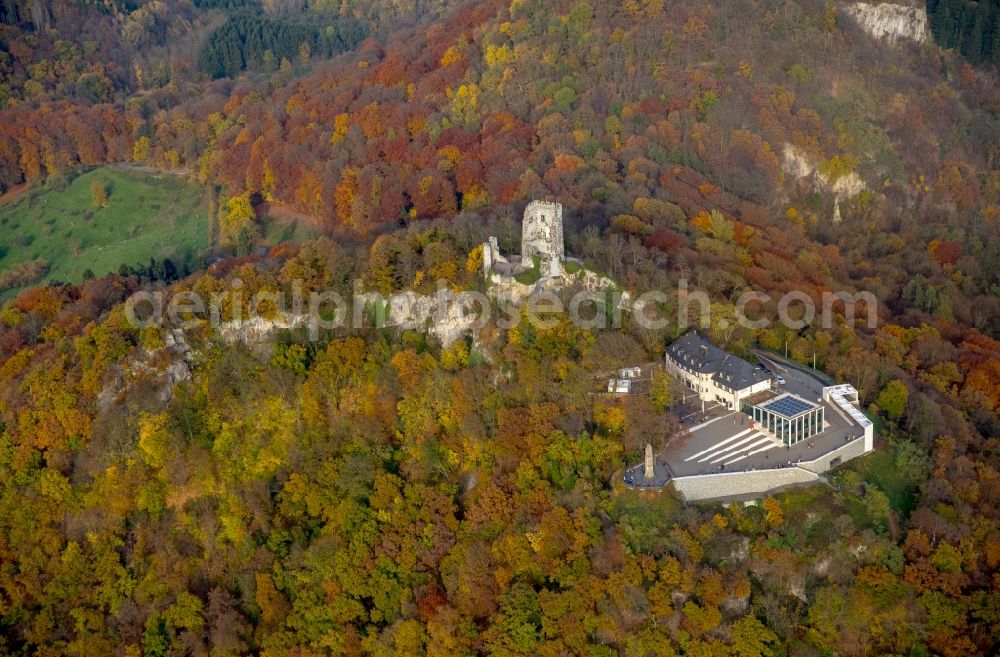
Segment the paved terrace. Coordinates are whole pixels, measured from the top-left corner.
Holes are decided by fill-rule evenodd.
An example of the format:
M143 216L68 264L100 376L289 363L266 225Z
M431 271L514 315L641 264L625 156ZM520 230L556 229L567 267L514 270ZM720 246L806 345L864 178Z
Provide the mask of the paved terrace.
M767 363L773 371L785 377L787 385L775 387L774 393L791 392L805 399L824 406L826 425L824 432L789 447L760 430L750 428L752 418L741 412L731 412L717 406L709 410L706 422L700 413L690 415L685 421L690 435L667 447L663 455L675 477L714 473L776 468L800 461L811 461L863 435L864 429L851 421L843 411L832 404L818 400L824 383L802 370L786 367L774 360Z
M690 435L671 445L665 450L664 456L674 476L682 476L746 470L771 469L800 461L811 461L842 446L863 434L863 430L846 419L842 411L824 402L827 425L822 433L789 447L759 430L750 428L751 420L745 413L734 412L706 423L689 428Z

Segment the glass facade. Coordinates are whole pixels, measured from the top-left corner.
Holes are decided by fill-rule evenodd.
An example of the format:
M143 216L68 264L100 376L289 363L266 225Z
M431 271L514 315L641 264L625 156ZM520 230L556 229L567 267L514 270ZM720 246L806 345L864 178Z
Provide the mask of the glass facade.
M822 432L824 424L824 408L793 395L788 394L756 405L744 404L742 410L750 416L754 422L773 434L787 445L792 445Z

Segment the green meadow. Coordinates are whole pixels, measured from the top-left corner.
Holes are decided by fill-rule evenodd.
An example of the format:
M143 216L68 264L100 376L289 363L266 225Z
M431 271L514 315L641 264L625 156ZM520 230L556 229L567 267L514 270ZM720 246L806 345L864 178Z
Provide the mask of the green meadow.
M195 259L211 245L207 189L176 176L161 174L150 174L112 167L105 167L35 187L0 206L0 274L19 264L42 258L48 263L48 272L41 281L80 282L88 270L98 276L117 271L122 264L133 266L169 257L178 264ZM98 207L92 196L92 185L96 179L107 192L107 207Z

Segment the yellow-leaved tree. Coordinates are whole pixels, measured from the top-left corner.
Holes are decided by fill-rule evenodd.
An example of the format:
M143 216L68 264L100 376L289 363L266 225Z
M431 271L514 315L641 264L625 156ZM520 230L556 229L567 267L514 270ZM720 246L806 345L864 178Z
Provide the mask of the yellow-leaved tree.
M236 243L249 232L253 232L255 228L256 213L251 202L249 193L245 192L227 199L220 214L221 237L228 243Z

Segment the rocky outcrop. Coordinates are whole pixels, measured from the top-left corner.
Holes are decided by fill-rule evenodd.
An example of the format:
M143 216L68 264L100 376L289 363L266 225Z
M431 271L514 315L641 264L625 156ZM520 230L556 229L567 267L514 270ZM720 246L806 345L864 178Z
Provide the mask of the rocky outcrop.
M165 403L171 399L173 388L179 382L192 380L192 370L196 354L187 341L183 329L176 328L166 330L163 336L164 347L149 351L140 348L136 356L123 365L115 365L109 373L105 384L96 401L98 409L102 410L108 407L139 381L152 381L156 387L158 400Z
M839 202L846 201L855 197L868 187L857 173L853 172L840 176L835 179L830 179L819 170L818 164L814 161L803 151L787 142L784 146L782 168L785 174L795 180L811 180L816 189L833 195L834 199Z
M924 5L907 5L892 3L871 3L859 2L846 5L843 10L856 21L860 27L877 39L890 43L894 43L905 40L924 42L928 37L928 18Z
M831 557L825 556L817 561L813 566L813 572L816 576L823 577L827 575L832 561Z
M308 322L308 315L299 315L278 313L275 318L269 319L258 317L246 320L235 320L223 323L218 326L218 331L221 338L228 343L240 342L247 346L252 347L264 343L268 343L275 332L281 330L292 330L306 327Z
M443 345L448 346L477 327L484 309L474 302L472 295L443 288L434 296L422 295L409 291L398 293L385 298L376 293L368 293L361 296L364 305L372 309L381 303L386 309L384 319L374 318L377 325L405 330L427 331L436 337Z
M789 589L788 594L807 604L808 600L806 589L806 579L803 573L795 572L789 575L788 584Z
M533 293L537 290L546 289L548 285L552 285L550 280L540 279L537 283L532 285L522 284L513 277L493 272L488 279L488 283L491 296L519 305Z
M734 547L729 556L730 560L737 563L744 561L750 557L750 543L749 538L743 536Z
M617 287L610 279L583 268L571 275L560 266L556 275L543 277L531 284L520 283L516 278L492 271L489 276L487 293L459 292L444 288L433 295L422 295L411 291L401 292L385 297L376 293L363 293L360 297L361 303L368 311L376 325L403 330L425 331L436 337L446 347L466 335L473 335L483 324L484 315L488 320L493 313L490 302L497 301L519 307L533 295L543 292L557 294L575 289L598 295ZM263 327L256 327L230 333L233 335L258 335ZM622 309L630 308L630 296L623 290L619 302ZM380 305L385 315L380 318L375 316Z
M730 617L736 617L744 615L749 608L750 603L750 599L749 595L742 597L734 595L724 599L721 605L721 609Z

